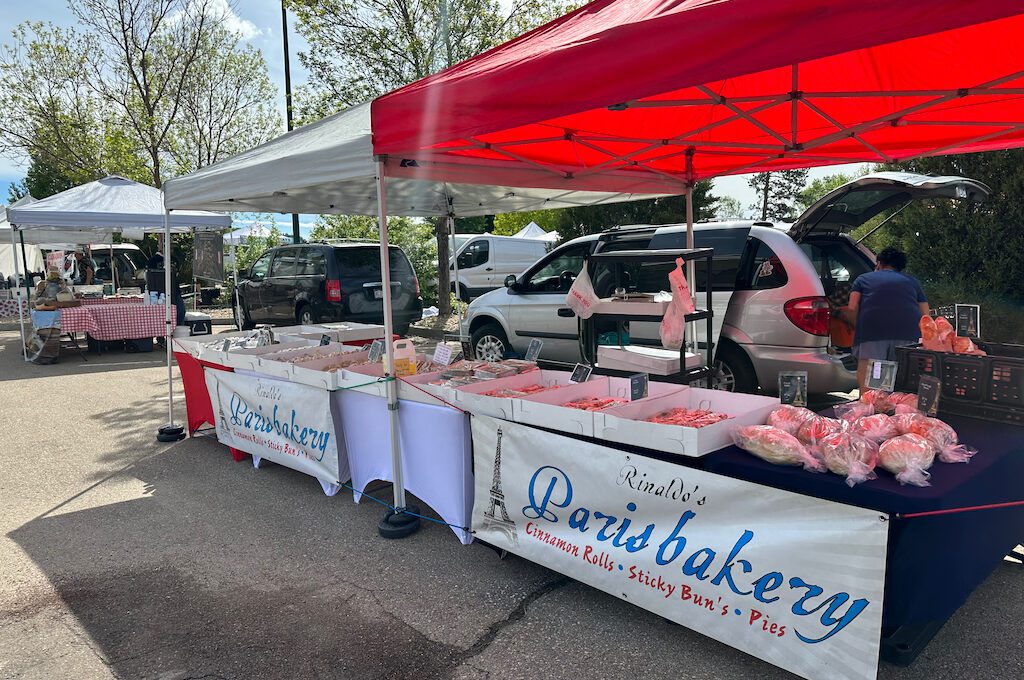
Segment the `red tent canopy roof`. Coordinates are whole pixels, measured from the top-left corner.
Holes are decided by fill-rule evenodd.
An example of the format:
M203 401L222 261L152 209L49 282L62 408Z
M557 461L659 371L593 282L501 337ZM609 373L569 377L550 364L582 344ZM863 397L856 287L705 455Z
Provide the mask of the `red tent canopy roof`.
M585 184L609 173L637 178L631 190L665 191L666 184L727 174L853 162L884 162L931 154L977 151L1024 146L1024 2L1001 0L772 0L598 0L526 35L376 100L373 107L374 153L418 160L418 175L444 176L444 167L479 165L478 182L489 183L489 168L528 169L537 183Z

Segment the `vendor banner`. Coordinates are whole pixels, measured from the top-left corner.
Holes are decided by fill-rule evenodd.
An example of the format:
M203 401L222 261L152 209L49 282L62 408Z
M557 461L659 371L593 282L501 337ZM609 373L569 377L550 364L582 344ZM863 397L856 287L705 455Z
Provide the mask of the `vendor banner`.
M875 679L881 629L888 521L877 512L811 498L660 461L488 417L473 416L472 429L476 483L472 528L477 538L555 570L808 679Z
M339 479L339 448L328 391L285 381L224 371L206 370L205 376L216 418L217 440L229 446L294 469L334 485L348 479Z

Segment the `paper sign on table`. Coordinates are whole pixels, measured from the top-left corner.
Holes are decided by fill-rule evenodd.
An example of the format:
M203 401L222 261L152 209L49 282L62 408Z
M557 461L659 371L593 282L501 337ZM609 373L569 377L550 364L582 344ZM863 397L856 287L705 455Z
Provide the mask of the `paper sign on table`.
M592 371L592 367L577 363L570 377L570 382L577 383L582 383L588 380Z
M368 358L369 362L373 363L379 361L385 349L383 340L374 340L370 346Z
M543 341L537 338L533 338L530 342L524 357L526 361L536 361L541 351L543 345Z
M980 339L980 306L967 304L955 304L955 328L957 336L968 337L974 339Z
M897 369L898 365L896 362L871 359L869 362L869 369L866 384L867 388L888 392L892 392L895 387Z
M781 403L800 407L806 407L807 403L807 395L808 373L805 371L780 371L778 377L778 387Z
M927 415L934 416L937 414L938 403L941 390L941 381L933 376L921 376L919 380L918 395L918 409Z
M640 373L630 376L630 397L631 401L647 398L649 390L649 375L645 373Z
M437 343L432 359L432 363L444 366L448 366L451 362L453 353L451 347L443 343Z
M326 334L322 334L320 340L320 346L329 345L332 341L331 337Z

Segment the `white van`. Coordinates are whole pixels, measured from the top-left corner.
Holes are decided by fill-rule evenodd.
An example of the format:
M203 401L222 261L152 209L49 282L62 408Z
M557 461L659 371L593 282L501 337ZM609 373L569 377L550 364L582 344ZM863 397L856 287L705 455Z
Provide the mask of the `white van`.
M452 290L457 292L460 300L467 301L488 291L503 287L506 276L520 274L547 253L552 244L543 240L481 234L470 237L460 245L450 266L452 273ZM455 280L455 257L458 264L458 280ZM458 234L455 243L465 235Z

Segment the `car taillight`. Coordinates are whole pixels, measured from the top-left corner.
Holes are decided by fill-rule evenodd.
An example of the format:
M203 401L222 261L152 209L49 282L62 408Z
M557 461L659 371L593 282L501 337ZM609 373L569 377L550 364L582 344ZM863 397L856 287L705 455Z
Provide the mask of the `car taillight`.
M420 284L417 277L414 275L413 279L415 291L415 295L417 298L421 296Z
M331 302L340 302L342 299L342 293L340 280L326 280L326 290L327 300Z
M830 332L830 308L826 297L819 296L791 299L784 304L784 311L787 317L792 323L805 332L819 336L828 336Z

